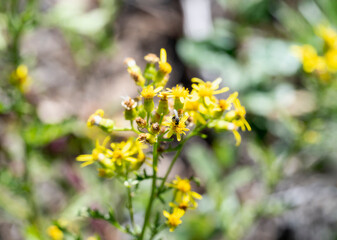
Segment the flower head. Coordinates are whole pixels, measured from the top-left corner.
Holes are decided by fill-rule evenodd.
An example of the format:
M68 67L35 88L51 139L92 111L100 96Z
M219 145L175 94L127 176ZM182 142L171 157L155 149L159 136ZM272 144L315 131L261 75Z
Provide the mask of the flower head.
M196 203L195 199L201 199L202 197L201 195L191 190L190 180L186 178L184 179L182 179L178 176L176 176L176 179L172 181L172 183L171 184L167 184L168 186L176 189L177 191L175 198L175 201L179 203L185 198L185 200L187 200L195 207L197 207L197 203Z
M181 139L181 134L182 134L186 135L185 131L189 131L188 127L187 129L186 126L186 122L188 118L188 115L184 115L181 119L175 119L171 118L171 120L162 124L165 126L169 126L169 131L167 134L167 138L169 138L174 134L176 134L177 140L180 141Z
M185 100L189 95L189 91L188 89L177 84L175 88L174 86L172 89L167 88L167 90L170 94L170 96L176 99L178 99L182 102L186 101Z
M185 211L181 209L177 208L174 208L173 213L171 214L168 212L164 210L163 213L163 214L167 219L167 225L169 225L170 229L171 232L175 230L176 227L182 223L182 220L180 218L184 215Z
M97 161L103 161L107 159L105 158L110 158L112 155L112 151L110 150L105 147L110 140L110 139L108 136L103 142L103 143L104 144L100 145L97 139L96 144L96 145L94 149L92 150L92 154L87 154L81 155L76 158L77 161L83 162L80 167L84 167L92 164Z
M47 232L50 238L54 240L62 240L63 238L63 233L57 226L53 225L48 227Z
M123 141L119 143L111 143L111 147L113 151L111 161L116 163L119 167L124 161L131 162L137 162L137 158L134 156L137 152L138 150L134 145L133 139L129 139L127 142Z
M310 45L304 45L302 46L294 46L293 45L292 50L296 56L300 59L301 59L303 66L303 70L306 72L310 73L317 69L318 59L319 58L316 51L314 47Z
M28 69L26 65L20 64L13 72L11 76L11 80L13 83L13 84L17 85L21 92L25 92L29 87L31 83L31 77L29 76Z
M203 99L206 105L208 106L213 102L215 101L214 95L218 94L223 93L229 90L229 88L227 87L220 89L219 88L219 84L220 84L222 80L221 78L217 78L215 81L211 82L207 81L208 82L205 82L200 79L196 78L192 78L192 82L199 83L197 84L192 84L192 88L196 91L199 97Z
M237 100L238 92L236 92L232 93L227 99L220 99L218 102L218 109L221 111L229 110L232 104L235 100L236 98Z
M237 121L233 121L235 122L237 126L241 127L241 128L244 132L246 129L246 127L248 131L251 131L251 128L249 124L245 118L246 112L245 108L242 106L239 100L240 99L235 99L234 102L235 112L238 119Z
M130 97L128 97L124 99L123 100L121 103L121 104L126 110L130 110L136 108L137 104L137 102L133 99Z
M164 88L162 87L157 87L155 90L154 87L151 85L146 87L142 90L141 94L144 98L145 99L153 99L156 95L159 92Z
M196 207L191 201L190 196L188 195L186 195L181 198L183 199L178 200L178 202L176 203L170 202L169 206L173 208L178 208L183 210L186 211L189 209L195 209Z
M153 64L159 62L159 59L156 54L151 53L147 54L144 58L148 63L152 63Z

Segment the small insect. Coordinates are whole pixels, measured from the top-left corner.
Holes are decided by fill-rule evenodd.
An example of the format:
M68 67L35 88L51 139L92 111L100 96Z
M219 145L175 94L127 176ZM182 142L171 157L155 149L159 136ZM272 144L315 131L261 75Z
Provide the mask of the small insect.
M180 121L177 110L176 109L172 110L174 111L174 117L173 115L172 120L175 124L175 125L179 125L179 121Z

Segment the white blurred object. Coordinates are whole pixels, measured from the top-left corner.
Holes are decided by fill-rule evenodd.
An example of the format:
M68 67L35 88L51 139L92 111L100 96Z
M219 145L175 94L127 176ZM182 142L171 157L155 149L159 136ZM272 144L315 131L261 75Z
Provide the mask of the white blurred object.
M183 12L183 27L185 36L192 39L200 40L204 39L209 36L209 35L213 30L212 18L211 13L211 0L181 0L181 4Z

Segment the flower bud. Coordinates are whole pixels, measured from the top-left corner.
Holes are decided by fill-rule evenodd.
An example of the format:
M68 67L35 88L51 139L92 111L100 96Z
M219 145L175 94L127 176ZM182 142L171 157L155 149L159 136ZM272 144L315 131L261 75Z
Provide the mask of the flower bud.
M143 143L147 142L147 143L151 144L155 144L154 143L156 140L155 136L149 133L142 133L138 136L137 140Z
M237 115L235 111L234 110L230 110L232 111L227 112L225 116L225 120L230 121L235 120L237 117Z
M142 128L146 127L147 123L146 120L142 119L144 118L139 117L138 116L135 120L138 126L138 127Z
M139 66L138 66L133 58L126 58L124 62L127 66L128 67L127 70L129 73L131 77L135 82L136 84L140 86L144 86L145 82L145 79Z
M155 122L157 123L153 123L151 126L151 129L152 133L156 134L160 131L160 127L159 123Z
M114 171L110 169L99 168L98 171L98 175L101 177L106 178L110 178L114 176Z
M131 98L130 97L125 100L122 101L122 105L125 109L124 114L125 119L128 120L133 120L135 119L137 114L136 110L137 102Z

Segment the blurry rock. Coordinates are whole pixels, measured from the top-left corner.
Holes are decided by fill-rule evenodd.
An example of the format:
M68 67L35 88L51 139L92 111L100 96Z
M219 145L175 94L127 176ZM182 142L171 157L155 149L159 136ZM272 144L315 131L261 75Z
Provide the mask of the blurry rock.
M296 240L328 240L336 238L337 220L337 180L335 176L330 177L321 175L298 175L291 178L283 180L279 185L274 197L284 202L290 208L281 215L277 217L258 221L246 238L246 240Z

